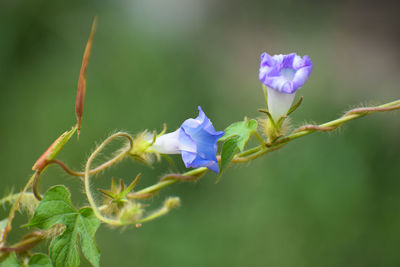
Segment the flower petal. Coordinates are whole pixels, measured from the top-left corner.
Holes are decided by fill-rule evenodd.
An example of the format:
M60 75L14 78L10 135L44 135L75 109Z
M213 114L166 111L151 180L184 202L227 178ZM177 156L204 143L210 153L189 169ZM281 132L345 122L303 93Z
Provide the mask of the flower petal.
M281 68L293 68L293 62L295 58L296 54L294 53L292 53L288 55L284 55L282 60L282 64Z
M287 93L291 93L292 91L292 83L288 81L287 80L287 79L282 76L279 76L275 77L269 77L265 80L264 84L265 84L269 87L276 90L277 91Z
M312 66L312 62L310 58L306 54L302 59L301 57L296 55L296 56L293 62L293 68L297 70L304 67L308 66Z
M312 71L312 66L308 66L306 67L300 68L296 73L294 77L292 82L293 84L293 89L296 90L302 87L305 83L310 75Z
M180 147L179 138L180 132L181 130L179 129L175 131L174 132L163 135L157 138L155 142L152 146L152 149L160 153L165 154L179 154L180 152L179 145Z
M274 66L276 61L268 54L264 52L264 54L263 52L260 57L261 65L259 65L263 67L267 66L270 67Z
M295 93L291 94L289 94L277 91L267 87L268 99L268 110L274 120L275 121L276 121L281 117L286 115L291 106L295 96Z
M212 164L207 166L207 168L216 173L219 173L219 166L218 162L213 161Z
M182 159L184 163L186 168L193 167L191 166L193 162L196 158L196 153L186 151L182 151L181 153Z
M179 130L179 134L178 138L179 144L179 150L181 151L185 151L195 153L197 152L196 142L186 133L182 127Z

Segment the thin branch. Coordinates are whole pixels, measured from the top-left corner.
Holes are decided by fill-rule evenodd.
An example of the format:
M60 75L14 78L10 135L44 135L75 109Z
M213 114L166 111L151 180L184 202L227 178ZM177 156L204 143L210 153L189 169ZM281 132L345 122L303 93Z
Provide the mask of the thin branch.
M317 125L303 125L294 131L294 133L295 133L307 130L312 131L328 132L329 131L335 130L338 126L334 127L324 127Z
M242 163L251 161L268 153L279 149L289 142L302 136L304 136L317 131L324 132L333 131L342 125L342 124L354 119L359 118L371 113L389 111L400 109L400 99L392 102L375 107L357 108L349 111L340 118L320 125L304 125L293 131L292 134L284 138L278 139L274 142L270 144L263 144L239 153L232 159L232 163ZM133 198L135 194L155 194L161 189L184 179L181 178L174 178L172 177L177 174L171 174L171 179L167 179L164 177L160 182L127 196ZM203 167L200 168L194 169L189 172L195 173L200 171L202 175L208 170ZM188 172L180 176L185 176L190 175ZM218 160L221 157L217 156Z
M41 194L38 192L37 185L41 172L42 171L37 171L36 170L35 175L32 185L32 190L35 197L35 198L39 200L39 201L42 200Z
M36 174L35 172L30 178L20 194L17 200L13 205L9 213L7 225L6 226L1 237L0 238L0 244L5 243L8 233L11 231L12 227L12 222L15 216L15 212L18 210L20 202L21 202L25 193L31 185L33 182L36 176Z
M40 231L36 231L31 233L24 237L24 239L16 244L8 247L7 246L1 247L0 246L0 251L7 252L5 253L18 252L22 252L30 250L43 240L45 239L45 235L41 232Z
M128 194L127 198L134 198L135 195L150 194L148 193L153 194L157 192L161 189L167 186L175 183L179 181L183 181L182 176L192 177L196 177L196 179L197 179L202 175L208 171L208 169L204 167L200 167L187 172L183 174L179 175L179 178L173 178L174 174L168 175L163 178L157 183L134 193ZM189 178L189 180L193 180L193 178ZM169 177L166 180L165 177Z
M364 116L373 113L378 112L391 111L400 109L400 99L392 102L381 105L374 107L356 108L349 111L339 118L319 125L307 125L306 129L301 129L303 126L294 131L292 134L284 138L277 140L274 144L282 144L317 131L330 131L334 130L339 127L343 124L347 122Z
M163 177L162 177L160 181L174 180L174 179L182 181L195 181L201 176L191 176L179 174L169 174Z

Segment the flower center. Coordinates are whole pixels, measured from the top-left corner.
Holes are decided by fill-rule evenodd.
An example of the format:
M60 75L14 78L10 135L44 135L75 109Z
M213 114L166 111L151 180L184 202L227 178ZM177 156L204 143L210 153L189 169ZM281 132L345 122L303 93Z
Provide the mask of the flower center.
M292 81L295 75L296 72L297 71L291 68L282 68L281 71L281 75L288 81Z

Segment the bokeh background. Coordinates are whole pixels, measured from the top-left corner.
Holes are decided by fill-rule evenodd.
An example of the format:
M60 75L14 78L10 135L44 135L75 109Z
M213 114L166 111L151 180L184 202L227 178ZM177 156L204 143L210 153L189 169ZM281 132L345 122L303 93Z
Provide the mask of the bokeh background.
M80 169L95 145L117 129L135 133L148 129L161 129L164 121L172 131L185 119L197 116L197 106L201 105L218 131L245 117L259 117L257 109L263 106L263 96L258 78L259 56L263 51L273 54L294 52L310 55L314 63L314 70L308 82L297 94L304 96L303 106L291 117L293 125L298 126L305 122L324 122L335 118L351 107L388 102L399 98L400 66L400 21L398 17L399 5L394 1L240 1L218 0L53 1L37 0L0 0L0 128L1 170L0 191L5 195L12 188L21 189L31 174L31 166L52 141L75 123L74 108L77 81L83 52L93 17L98 14L99 22L87 75L87 90L82 132L79 139L73 138L58 157L74 168ZM181 197L182 206L168 215L140 228L112 229L103 226L98 230L97 243L102 253L101 266L394 266L400 266L400 113L392 112L372 115L350 123L340 130L330 134L319 133L296 140L282 149L250 163L230 168L217 185L215 175L209 174L196 183L177 184L166 189L147 203L150 209L156 209L166 197L172 195ZM171 168L164 161L153 170L128 160L95 179L95 184L105 189L112 176L130 182L138 172L144 173L139 188L154 183ZM75 205L86 205L80 183L53 166L42 178L40 186L42 191L54 184L65 183L70 186ZM12 236L15 240L24 232L16 231ZM27 221L22 217L17 217L18 224ZM1 208L0 215L4 218L7 212ZM176 170L185 171L179 163ZM81 266L89 266L84 259Z

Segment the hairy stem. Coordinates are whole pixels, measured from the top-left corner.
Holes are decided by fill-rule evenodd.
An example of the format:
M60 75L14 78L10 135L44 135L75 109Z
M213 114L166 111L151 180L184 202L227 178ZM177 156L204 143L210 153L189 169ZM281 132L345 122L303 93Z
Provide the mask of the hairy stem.
M374 107L355 108L347 112L341 117L337 119L318 125L304 125L293 131L291 135L277 140L268 147L258 146L254 148L250 149L239 154L231 161L233 162L244 162L252 160L257 158L273 150L277 150L289 142L300 137L310 134L314 132L323 132L332 131L336 129L346 122L362 117L371 113L380 112L390 111L400 109L400 100L395 101Z
M152 213L146 217L136 222L140 224L141 224L155 219L162 216L166 215L170 210L168 207L163 206L158 210Z
M157 192L161 189L167 186L183 180L182 178L175 178L171 177L170 179L163 179L157 183L134 193L128 194L129 199L130 198L135 198L135 195L139 195L152 194ZM192 176L197 178L201 176L203 174L208 171L208 169L204 167L200 167L192 170L185 173L181 174L181 176ZM169 174L165 177L170 176Z
M41 173L41 171L36 171L35 174L32 184L32 190L34 195L36 199L40 201L41 200L42 200L41 194L39 192L37 188L37 184Z
M291 141L298 138L317 131L323 132L332 131L336 129L346 122L362 117L371 113L390 111L400 109L400 99L392 102L374 107L355 108L347 112L340 118L318 125L304 125L293 131L293 133L286 137L277 140L269 145L263 144L252 148L237 154L235 156L232 160L232 163L242 163L251 161L260 157L268 153L279 149ZM159 182L153 185L127 196L134 198L134 194L153 194L166 187L183 179L163 179ZM196 175L197 173L204 174L208 169L201 167L182 174L186 176ZM258 140L260 138L256 136Z
M55 164L61 167L64 171L73 176L79 177L83 177L85 176L85 172L74 171L69 168L65 163L59 160L55 159L48 161L48 165L53 164ZM97 173L104 170L119 161L118 154L117 157L115 157L104 163L103 163L95 168L91 169L89 173L90 173L90 175Z
M36 174L35 172L30 178L20 194L19 195L18 199L15 202L10 210L8 218L8 221L6 226L1 237L0 238L0 244L2 244L6 242L6 239L9 232L11 231L12 227L12 222L15 216L15 212L18 210L20 202L21 202L25 193L31 185L33 182L36 176Z
M30 250L43 240L45 239L45 235L41 232L40 231L36 231L31 233L23 239L23 240L12 246L6 247L0 247L0 251L7 252L5 253L16 252L21 252Z
M120 132L112 135L105 140L90 156L86 164L84 173L70 170L63 162L56 160L52 160L47 164L56 164L62 167L69 174L80 177L84 176L84 182L85 192L89 202L97 218L106 223L112 225L123 225L121 221L108 218L102 215L101 211L102 207L97 207L90 189L90 175L96 173L109 167L123 159L133 146L133 139L129 134ZM295 130L289 135L285 137L277 139L270 144L263 144L239 153L233 158L232 163L238 163L247 162L255 159L275 150L279 149L291 141L314 132L323 132L332 131L349 121L362 117L371 113L390 111L400 109L400 100L373 107L365 107L352 109L339 118L319 125L304 125ZM182 174L172 174L166 175L160 182L136 192L128 194L128 198L145 198L153 195L163 188L179 181L195 180L208 171L206 167L200 167ZM128 139L130 143L130 147L123 150L110 160L93 169L90 167L94 159L107 144L118 137L124 137ZM0 204L11 201L11 198L16 199L10 211L7 225L0 240L0 244L5 243L7 235L11 229L12 221L23 197L28 188L34 184L36 185L40 172L36 172L29 180L21 193L9 196L0 200ZM143 222L152 219L154 214L157 218L167 212L163 208L141 221ZM41 196L38 192L34 190L36 197ZM259 139L259 136L255 136Z
M7 203L13 203L18 200L19 196L20 196L21 192L17 192L19 193L14 193L0 199L0 206L5 205ZM33 196L33 193L27 192L25 192L24 196L28 196L29 195Z
M347 112L341 117L337 119L318 125L305 125L309 127L301 129L303 126L298 129L294 131L294 133L284 138L277 140L276 144L282 144L317 131L330 131L334 130L339 127L343 124L349 121L362 117L371 113L380 112L390 111L400 109L400 99L392 102L381 105L374 107L356 108L351 110Z

